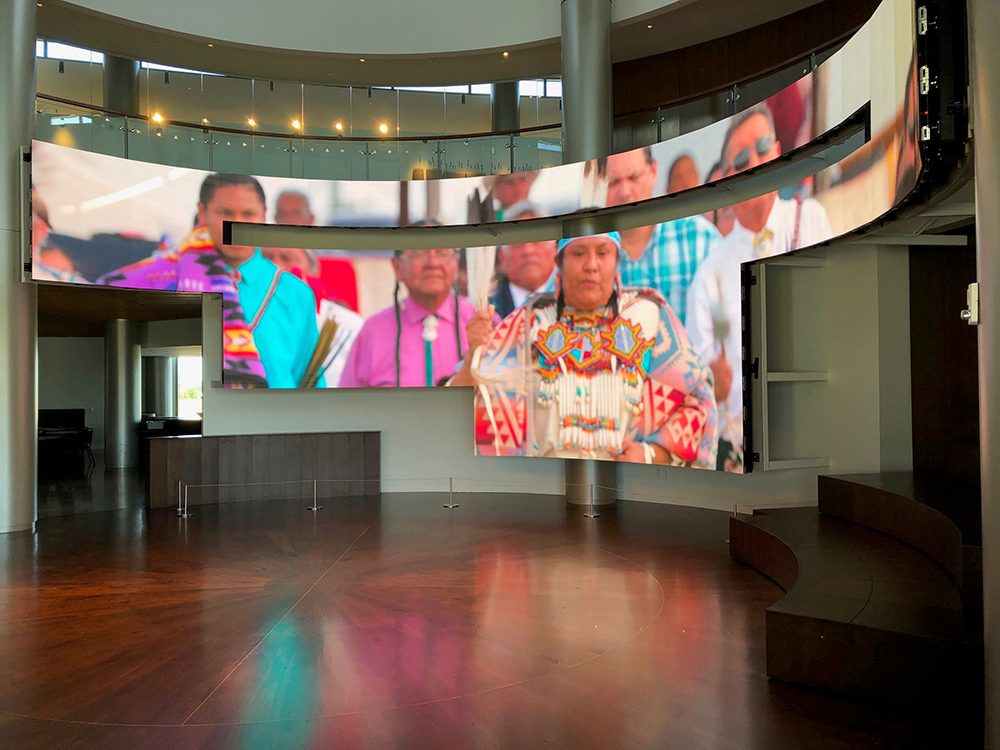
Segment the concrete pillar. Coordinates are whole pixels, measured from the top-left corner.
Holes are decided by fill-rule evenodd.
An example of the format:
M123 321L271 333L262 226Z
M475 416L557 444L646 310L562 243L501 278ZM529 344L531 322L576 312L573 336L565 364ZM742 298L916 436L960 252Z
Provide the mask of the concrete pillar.
M520 125L519 108L519 81L492 84L491 102L492 118L492 128L493 132L502 131L511 131L519 129Z
M141 322L115 318L107 322L105 329L105 371L106 385L105 408L105 460L107 468L116 469L138 466L139 457L137 427L141 417Z
M1000 292L1000 179L1000 101L996 98L1000 80L1000 19L995 0L968 0L969 36L971 51L971 79L975 165L977 260L981 322L978 329L982 492L982 517L986 719L985 730L985 748L1000 747Z
M611 0L562 0L561 9L562 86L563 98L563 144L564 164L605 156L611 151L612 137L612 106L610 30L611 26Z
M103 87L105 108L126 114L133 115L140 114L139 78L140 70L140 65L139 61L104 53Z
M21 148L30 146L33 124L35 79L36 0L4 0L0 5L0 69L3 73L3 83L0 87L0 258L0 432L0 533L33 530L37 512L37 479L36 456L37 426L37 297L35 284L23 282L22 248L30 242L30 217L26 216L25 197L21 187L22 159Z
M611 22L611 0L561 0L562 83L563 101L563 163L571 163L605 156L612 151L612 107L610 33ZM594 499L596 504L613 504L617 495L617 468L614 462L586 460L566 460L566 499L572 504L588 504L591 498L591 485L595 486ZM564 236L573 236L603 231L589 220L564 223Z
M177 379L178 362L176 357L156 356L142 357L142 413L153 413L158 417L176 417L178 392Z

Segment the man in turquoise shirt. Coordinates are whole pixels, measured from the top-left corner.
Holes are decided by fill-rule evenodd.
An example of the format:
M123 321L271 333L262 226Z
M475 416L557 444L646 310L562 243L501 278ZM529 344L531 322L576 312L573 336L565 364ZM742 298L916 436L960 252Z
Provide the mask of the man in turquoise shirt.
M232 269L244 315L248 323L265 372L268 388L295 388L299 386L318 341L315 297L307 284L290 274L281 272L276 265L262 256L259 248L222 244L222 223L227 220L263 224L266 220L266 209L263 189L253 177L243 175L213 174L204 180L199 197L198 220L207 227L210 237L227 265ZM321 376L316 387L325 387L325 381Z

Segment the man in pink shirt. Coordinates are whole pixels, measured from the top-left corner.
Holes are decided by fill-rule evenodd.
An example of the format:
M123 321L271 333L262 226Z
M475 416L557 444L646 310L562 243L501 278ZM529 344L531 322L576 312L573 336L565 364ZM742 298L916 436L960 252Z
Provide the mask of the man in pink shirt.
M468 299L459 297L455 290L459 267L459 253L453 248L397 251L392 261L396 276L395 303L368 319L359 332L348 357L340 382L340 387L415 387L440 385L453 376L466 351L466 327L475 312ZM400 285L405 286L408 296L399 300Z

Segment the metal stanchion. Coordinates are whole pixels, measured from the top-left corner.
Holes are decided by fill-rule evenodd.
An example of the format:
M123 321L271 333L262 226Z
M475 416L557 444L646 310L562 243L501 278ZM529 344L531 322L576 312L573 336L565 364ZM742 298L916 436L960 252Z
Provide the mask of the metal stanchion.
M449 503L443 505L444 508L449 509L454 509L460 506L454 502L453 481L453 477L449 477Z
M584 514L584 517L589 518L599 518L600 514L596 512L595 505L595 485L592 483L590 486L590 512Z
M183 518L187 518L193 514L189 512L188 507L188 495L190 486L184 487L183 512L178 513L179 517Z
M178 501L177 508L177 515L180 516L182 512L182 480L178 480L177 501Z
M311 506L307 506L307 509L315 512L322 509L324 507L318 505L318 480L313 479L313 503Z

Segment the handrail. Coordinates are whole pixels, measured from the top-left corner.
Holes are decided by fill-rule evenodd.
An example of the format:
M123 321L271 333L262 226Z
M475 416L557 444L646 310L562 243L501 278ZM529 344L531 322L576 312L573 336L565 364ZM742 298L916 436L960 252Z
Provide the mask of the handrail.
M358 142L381 141L391 142L414 141L426 143L433 140L458 140L488 137L513 136L553 129L561 127L561 123L534 126L512 130L478 132L474 133L409 136L378 135L369 137L337 135L313 135L297 132L290 133L240 129L209 124L170 120L165 118L160 122L154 122L155 126L171 125L206 132L210 131L255 137L290 138L305 140L342 142ZM128 113L51 95L36 93L36 98L117 117L132 118L149 122L153 119L148 115Z

